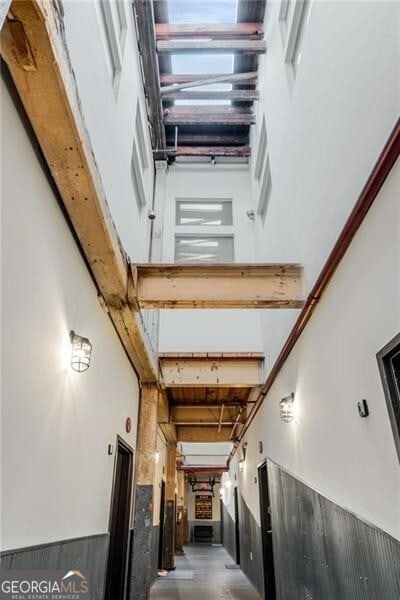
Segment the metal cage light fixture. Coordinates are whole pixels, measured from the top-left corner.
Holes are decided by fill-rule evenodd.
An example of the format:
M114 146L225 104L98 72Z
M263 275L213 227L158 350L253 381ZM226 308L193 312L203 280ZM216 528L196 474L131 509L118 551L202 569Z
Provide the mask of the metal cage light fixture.
M77 334L72 330L70 332L70 338L72 347L71 356L71 368L80 373L85 371L89 368L91 359L92 345L88 338L83 337Z
M281 399L280 404L280 417L284 422L288 423L294 420L295 414L294 400L295 396L293 392L289 395Z

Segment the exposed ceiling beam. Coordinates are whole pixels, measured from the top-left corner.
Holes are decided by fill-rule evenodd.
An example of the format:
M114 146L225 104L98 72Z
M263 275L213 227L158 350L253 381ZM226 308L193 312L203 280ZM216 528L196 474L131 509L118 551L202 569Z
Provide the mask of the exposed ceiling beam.
M160 73L160 82L162 86L192 82L201 81L205 80L210 79L210 73L204 74L182 74ZM215 78L223 78L223 81L227 81L227 78L231 78L232 74L216 74L212 76ZM246 83L248 85L255 85L257 77L257 73L253 73L253 77L247 80Z
M171 39L203 37L214 39L237 39L241 37L255 39L260 39L263 35L263 23L257 23L223 24L215 24L211 23L201 24L177 24L161 23L156 25L156 32L157 40L167 40Z
M251 154L251 150L249 146L239 147L241 146L227 146L223 147L215 146L178 146L176 149L172 147L168 149L168 156L203 156L226 157L249 157Z
M78 238L97 286L103 298L122 343L139 376L143 381L154 382L158 376L158 365L146 335L140 314L134 313L128 305L128 279L130 275L126 257L112 221L105 194L81 111L78 94L68 53L61 33L63 25L55 4L37 0L13 1L11 8L14 20L6 21L1 31L1 53L8 66L15 85L55 182L61 198Z
M247 72L245 73L233 73L225 75L218 75L211 78L209 74L207 77L202 76L192 75L193 79L186 81L188 82L178 83L177 85L165 86L161 88L161 96L172 91L176 91L189 88L196 87L218 83L222 83L247 82L252 81L257 79L257 72Z
M237 145L242 146L248 144L248 135L230 134L216 134L212 133L206 134L200 134L194 133L192 134L178 133L178 143L183 146L194 144L200 146L214 145L218 146ZM174 134L167 132L167 145L175 142Z
M133 281L131 303L141 308L269 308L301 308L303 304L302 278L303 268L296 264L235 264L206 264L188 265L162 264L132 265Z
M221 110L217 109L213 112L204 109L208 107L202 107L198 110L180 110L187 107L173 107L165 111L164 121L165 125L179 126L198 125L234 125L249 126L255 123L255 116L250 112L229 112L227 108Z
M264 40L202 40L185 40L159 41L156 46L158 54L168 53L179 54L190 53L190 54L210 52L214 54L219 53L232 54L230 53L241 54L264 54L266 51L266 44Z
M214 426L178 426L176 429L177 442L224 442L231 441L231 427L222 427L219 433L218 428Z
M204 91L200 90L194 91L186 91L183 90L179 91L174 91L163 95L163 100L224 100L229 101L233 100L238 101L252 101L260 99L258 90L239 90L217 91Z
M207 407L198 407L194 408L180 407L172 406L170 416L171 421L177 425L188 425L215 424L217 427L221 422L221 426L226 425L233 425L236 419L238 412L238 407L224 407L223 416L223 420L220 421L221 410L222 404L220 408L214 409Z
M153 8L153 2L140 0L132 0L133 9L136 19L137 34L144 79L144 87L147 100L151 126L151 133L153 150L161 150L154 155L154 159L161 159L165 158L165 153L160 151L166 147L165 130L163 123L163 111L160 94L159 68L156 47Z
M163 377L163 381L166 387L210 387L247 388L262 384L263 379L263 359L257 358L225 358L221 359L203 358L162 358L160 362Z

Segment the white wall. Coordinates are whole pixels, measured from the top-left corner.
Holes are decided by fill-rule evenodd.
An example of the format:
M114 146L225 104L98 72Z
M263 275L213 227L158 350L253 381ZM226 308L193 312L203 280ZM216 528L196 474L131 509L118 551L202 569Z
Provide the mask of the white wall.
M125 42L119 45L122 63L121 72L114 83L107 49L106 34L98 0L63 2L66 41L79 92L81 107L96 161L101 175L109 206L124 248L134 262L147 262L150 226L147 213L152 201L153 179L153 162L141 76L131 2L123 2L126 16L127 30L124 36ZM147 138L145 151L148 159L149 167L142 172L147 204L142 210L138 209L131 177L131 163L137 104L138 100ZM115 1L110 0L114 22L117 23Z
M189 198L232 199L233 211L234 254L235 262L254 262L255 258L252 234L252 224L245 213L249 207L249 175L247 165L189 165L177 164L169 168L166 184L166 196L163 262L174 262L174 237L176 233L205 233L205 227L192 228L175 225L175 213L176 199ZM160 327L160 351L180 352L189 351L260 351L261 343L258 311L248 310L167 310L161 312ZM219 233L219 227L207 227L210 233Z
M267 457L332 500L394 536L400 539L400 470L375 354L400 331L400 165L398 161L367 216L306 328L280 373L243 440L248 442L245 471L239 474L236 469L240 451L236 453L231 465L232 488L235 471L244 498L259 521L258 489L254 482L258 465ZM296 422L284 423L279 417L279 400L295 391L298 416ZM371 416L363 419L359 417L356 403L364 398L368 400ZM264 453L259 454L258 441L263 441ZM229 495L225 499L233 511Z
M277 261L298 262L304 265L305 291L309 291L315 281L396 121L400 102L400 89L398 75L400 63L400 40L398 29L400 5L395 2L323 2L314 0L304 33L301 50L302 58L294 81L284 60L283 45L279 22L280 2L268 2L265 20L267 52L260 60L260 102L256 103L258 127L253 129L252 138L253 157L252 173L256 162L260 125L265 114L272 181L272 191L264 228L258 216L255 223L256 261L273 262ZM262 335L267 357L266 368L271 368L297 316L297 311L263 311L262 316ZM256 208L259 192L257 182L252 178L252 205Z
M2 550L107 532L115 454L108 456L108 443L115 446L117 433L135 449L139 391L137 379L109 319L98 302L96 290L55 198L44 175L9 96L2 83L2 132L4 145L2 159L2 232L3 238L2 271L2 343L2 499L1 545ZM70 369L69 329L90 338L93 345L92 361L88 372L78 374ZM128 416L132 419L132 433L125 433L125 421Z

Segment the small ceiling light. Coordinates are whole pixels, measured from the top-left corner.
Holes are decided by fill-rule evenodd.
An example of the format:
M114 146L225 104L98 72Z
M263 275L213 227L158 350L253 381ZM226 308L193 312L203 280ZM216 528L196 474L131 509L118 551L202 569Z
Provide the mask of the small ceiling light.
M71 360L71 366L75 371L80 372L84 372L89 368L90 364L92 348L92 344L90 343L89 339L76 334L72 329L70 332L70 338L72 347Z
M283 421L288 423L294 420L295 414L294 399L295 395L293 393L286 397L281 399L280 404L280 416Z

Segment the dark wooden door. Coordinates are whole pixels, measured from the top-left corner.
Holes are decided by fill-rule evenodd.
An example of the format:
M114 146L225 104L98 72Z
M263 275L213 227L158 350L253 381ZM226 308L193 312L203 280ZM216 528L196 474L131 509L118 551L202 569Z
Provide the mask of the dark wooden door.
M238 495L238 491L236 486L234 489L234 500L235 522L235 539L236 559L236 563L240 566L240 527L239 518Z
M124 600L125 594L126 573L127 567L127 556L131 502L133 459L133 451L122 439L118 438L117 445L115 468L113 488L111 501L110 522L109 530L110 536L105 596L106 600Z
M162 481L161 484L160 513L159 516L160 521L159 526L159 539L158 560L158 568L162 570L163 566L164 539L165 514L165 481Z
M275 574L274 569L272 532L271 511L269 497L267 464L265 463L258 469L258 473L260 504L261 532L262 538L263 565L264 573L264 583L265 597L269 600L276 600Z

